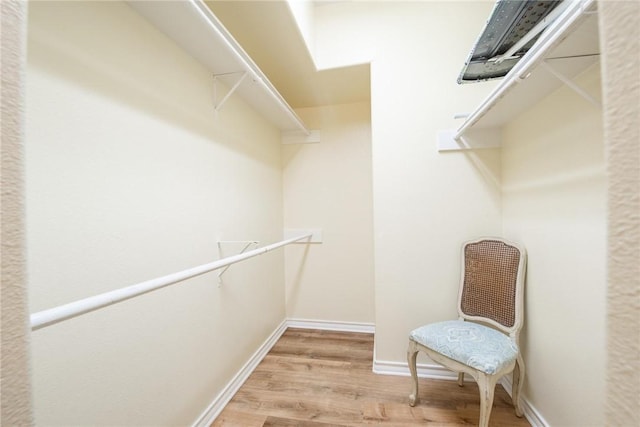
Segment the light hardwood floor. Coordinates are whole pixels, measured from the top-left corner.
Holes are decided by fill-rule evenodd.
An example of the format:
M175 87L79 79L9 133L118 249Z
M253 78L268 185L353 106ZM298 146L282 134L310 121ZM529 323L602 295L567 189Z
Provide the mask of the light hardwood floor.
M475 383L471 382L460 388L455 381L420 379L419 402L414 408L409 406L408 397L411 386L409 377L380 375L372 373L373 335L364 334L296 329L288 329L213 423L212 427L227 426L256 427L260 426L305 427L354 426L364 424L385 424L389 426L431 425L462 426L477 425L479 417L479 392ZM490 425L516 427L530 425L524 418L517 418L509 397L500 384L496 390Z

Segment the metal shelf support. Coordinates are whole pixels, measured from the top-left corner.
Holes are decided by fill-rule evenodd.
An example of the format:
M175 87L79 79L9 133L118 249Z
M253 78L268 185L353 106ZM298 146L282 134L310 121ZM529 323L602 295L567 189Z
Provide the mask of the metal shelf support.
M229 73L221 74L214 74L214 107L215 111L219 111L222 106L227 100L236 90L248 75L248 71L240 72ZM233 75L237 75L240 74L240 76L238 79L221 100L218 102L217 98L217 94L218 78L221 77Z
M259 241L218 241L217 243L220 259L223 255L222 250L222 244L227 243L243 243L245 244L241 251L237 255L245 253L251 246L259 244ZM222 286L222 275L229 269L230 265L226 265L217 275L218 279L218 286Z
M596 99L589 94L583 89L578 85L570 79L565 76L558 71L550 64L549 60L545 60L541 62L542 66L554 76L589 102L598 108L601 108L601 103Z

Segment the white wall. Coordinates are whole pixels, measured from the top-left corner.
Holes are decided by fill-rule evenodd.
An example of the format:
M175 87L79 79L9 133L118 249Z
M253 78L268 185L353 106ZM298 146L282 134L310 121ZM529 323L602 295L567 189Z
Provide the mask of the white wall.
M216 116L212 109L212 75L125 4L110 2L30 2L27 84L26 177L28 259L31 307L34 312L218 259L216 240L259 240L263 245L282 238L282 182L279 132L234 96ZM193 422L266 338L285 319L283 251L278 251L232 266L224 275L224 286L219 287L214 273L32 333L35 413L38 425L187 425ZM228 254L238 247L224 246Z
M324 243L310 245L304 249L297 247L286 247L286 301L288 318L373 324L374 318L372 182L371 165L371 129L369 103L358 103L296 110L309 128L321 130L321 143L283 146L284 212L285 228L322 228Z
M552 425L603 425L605 342L605 189L601 113L565 88L537 106L506 130L506 146L501 150L480 150L470 153L437 153L434 146L436 130L454 127L453 113L471 111L493 87L493 83L457 86L454 81L490 10L491 3L404 2L370 3L326 4L316 8L316 51L319 63L337 65L371 55L373 184L374 190L376 358L381 367L405 363L406 332L422 323L455 317L459 243L470 236L496 233L523 242L530 252L529 286L527 296L527 322L522 336L527 368L525 395ZM595 92L599 89L597 69L580 81ZM450 32L455 21L455 35ZM576 362L576 348L581 356Z
M606 179L601 111L567 87L563 87L514 120L505 130L502 152L503 206L503 225L505 237L522 242L528 250L528 266L525 319L522 344L528 373L524 393L550 425L604 425L605 350L606 240ZM594 66L576 82L599 99L600 84L599 67Z
M314 23L314 3L307 1L287 0L287 2L289 9L296 24L307 49L311 53L314 49L315 44Z
M498 234L500 230L499 150L489 150L468 155L460 153L437 153L436 136L438 130L456 127L453 114L471 110L492 87L492 83L460 87L456 82L456 78L492 7L490 2L354 2L323 5L316 9L316 45L320 63L337 65L351 56L357 62L364 54L372 56L371 85L373 204L375 255L375 292L376 356L378 361L405 363L408 332L423 323L456 317L455 303L459 276L459 248L462 241L472 236ZM452 25L456 27L456 37L451 36Z

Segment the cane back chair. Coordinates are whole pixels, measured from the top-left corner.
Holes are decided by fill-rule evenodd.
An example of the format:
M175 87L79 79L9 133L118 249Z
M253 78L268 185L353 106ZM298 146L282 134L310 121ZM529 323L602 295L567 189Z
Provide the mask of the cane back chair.
M458 373L458 385L463 386L464 373L471 375L477 383L480 391L480 427L487 427L493 403L495 385L500 378L513 371L512 398L517 417L523 415L520 399L525 370L518 343L519 335L523 322L523 300L526 263L526 251L521 245L498 238L490 237L465 242L462 247L462 270L458 302L458 320L438 322L419 327L410 333L407 355L413 383L410 405L414 406L418 400L418 384L416 361L418 351L422 351L434 361Z

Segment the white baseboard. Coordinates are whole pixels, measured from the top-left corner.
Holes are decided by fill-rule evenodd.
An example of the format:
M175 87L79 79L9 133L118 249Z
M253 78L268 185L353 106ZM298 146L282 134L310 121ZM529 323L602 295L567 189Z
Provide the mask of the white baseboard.
M549 424L528 400L522 396L521 398L522 408L524 413L524 417L528 420L532 427L549 427ZM512 379L510 375L509 375L502 378L500 382L503 386L507 393L512 397Z
M373 334L375 331L375 327L373 323L343 322L321 320L299 319L287 319L287 326L290 328L307 329L311 329L346 332L365 333Z
M206 427L210 426L228 403L271 349L286 330L287 328L287 322L285 319L258 349L241 369L215 398L212 402L193 424L192 427Z

